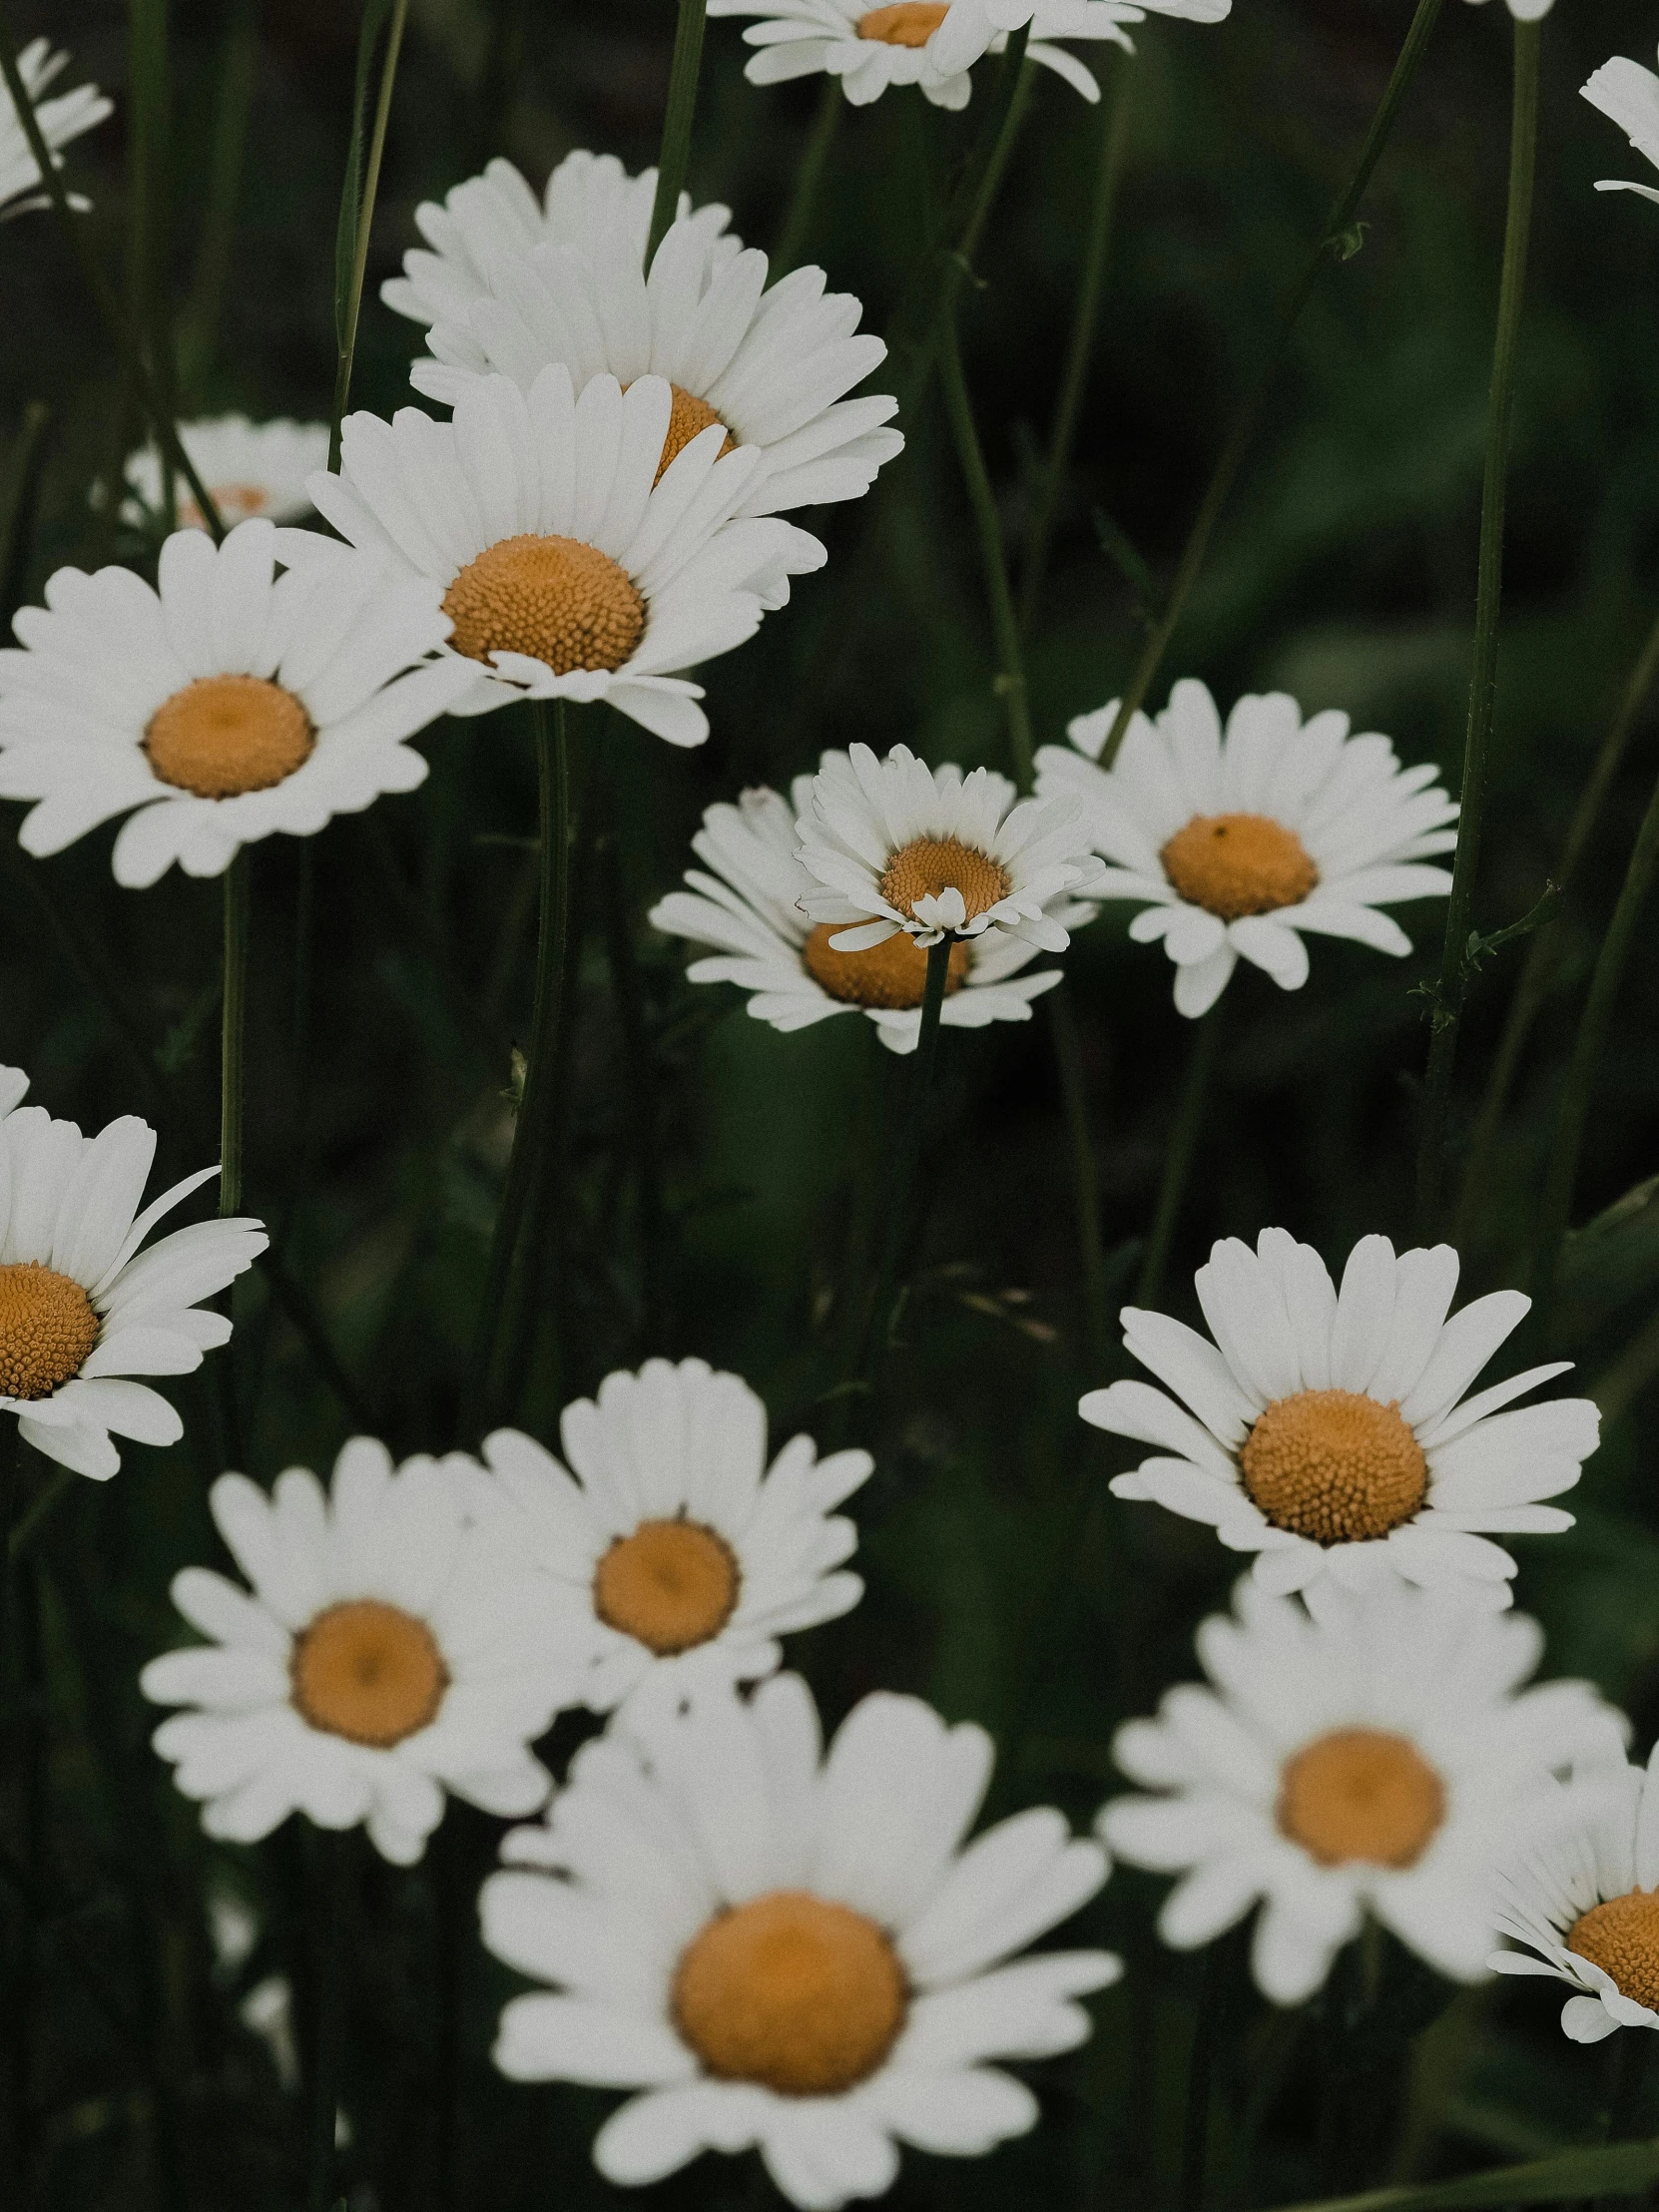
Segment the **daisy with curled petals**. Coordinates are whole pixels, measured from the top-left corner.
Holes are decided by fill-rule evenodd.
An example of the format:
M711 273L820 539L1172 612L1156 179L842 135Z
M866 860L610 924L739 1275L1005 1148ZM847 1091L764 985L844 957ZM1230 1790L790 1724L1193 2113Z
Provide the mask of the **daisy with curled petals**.
M1471 1604L1465 1596L1383 1583L1357 1594L1323 1582L1301 1603L1269 1595L1246 1579L1236 1589L1236 1617L1213 1616L1198 1630L1198 1654L1213 1687L1182 1685L1166 1693L1157 1719L1127 1723L1113 1744L1118 1767L1155 1795L1118 1798L1103 1809L1097 1827L1114 1854L1134 1865L1183 1877L1162 1908L1158 1933L1176 1949L1208 1943L1262 1903L1252 1947L1255 1980L1274 2003L1299 2004L1323 1984L1338 1950L1360 1933L1368 1913L1443 1975L1466 1982L1482 1977L1498 1924L1496 1868L1500 1858L1559 1818L1563 1794L1556 1771L1603 1766L1620 1755L1624 1723L1587 1683L1556 1681L1522 1690L1541 1656L1542 1635L1531 1619Z
M1110 770L1096 764L1117 713L1117 701L1068 725L1071 748L1045 747L1038 754L1038 793L1073 797L1085 810L1094 846L1112 863L1097 896L1142 904L1128 931L1137 942L1162 941L1176 968L1175 1005L1184 1016L1198 1017L1217 1001L1242 955L1287 989L1300 988L1310 971L1304 933L1348 937L1399 957L1411 942L1381 906L1449 891L1450 872L1421 862L1454 847L1457 807L1437 785L1432 764L1402 770L1386 737L1351 734L1348 716L1331 709L1303 722L1297 703L1285 694L1245 697L1235 704L1224 732L1214 701L1203 683L1184 679L1155 723L1137 713Z
M1085 2041L1091 2021L1076 1999L1117 1979L1120 1961L1102 1950L1013 1955L1080 1908L1105 1882L1107 1858L1052 1809L1028 1810L963 1843L990 1778L992 1741L974 1725L948 1726L919 1699L875 1693L852 1709L825 1755L810 1691L788 1674L766 1683L748 1702L731 1693L659 1717L648 1733L612 1731L580 1750L543 1826L511 1832L480 1898L485 1943L502 1960L551 1987L512 1999L502 2013L495 2063L516 2080L567 2079L634 2092L598 2133L594 2162L612 2183L642 2186L677 2171L705 2148L732 2154L757 2146L778 2189L809 2212L884 2193L898 2174L898 2142L949 2155L979 2155L1035 2124L1033 2093L987 2060L1047 2057Z
M226 525L262 516L276 524L293 523L311 511L307 477L328 462L329 427L285 419L257 423L239 414L178 425L179 441ZM122 509L123 520L138 526L154 519L163 509L162 469L154 448L144 446L129 457L124 474L130 495ZM185 486L178 486L177 515L181 526L206 529L206 520Z
M577 397L567 368L553 363L523 392L505 376L480 377L458 396L451 424L405 408L389 424L362 412L344 423L341 475L313 475L309 488L318 511L353 545L376 549L438 588L453 629L447 652L472 678L452 712L482 714L519 698L604 700L671 744L698 745L709 735L699 687L681 672L746 642L767 612L788 602L790 577L824 565L820 541L781 520L740 514L763 457L754 447L725 454L725 434L716 425L695 436L658 480L674 402L663 378L642 376L624 393L611 375L594 377Z
M496 1816L525 1816L544 1803L551 1780L527 1747L551 1722L542 1580L468 1522L456 1462L414 1457L396 1469L380 1442L356 1437L338 1455L329 1492L303 1467L284 1471L270 1496L242 1474L223 1474L209 1493L214 1519L252 1591L207 1568L185 1568L171 1592L184 1618L210 1641L151 1661L140 1686L155 1703L193 1708L167 1718L153 1739L183 1795L203 1802L206 1833L239 1843L261 1840L296 1811L326 1830L363 1826L380 1855L401 1866L417 1861L442 1816L446 1790Z
M1064 951L1070 936L1054 910L1064 900L1091 898L1104 870L1089 849L1089 827L1073 801L1019 800L1009 780L981 767L965 775L951 763L932 770L901 744L879 762L868 747L857 743L846 753L827 753L796 826L808 882L800 903L810 920L831 925L826 948L841 954L868 952L901 931L925 948L948 936L972 940L992 930L1033 949Z
M1599 1410L1589 1398L1557 1398L1515 1409L1513 1401L1569 1368L1562 1361L1531 1369L1467 1397L1468 1387L1530 1308L1518 1291L1491 1292L1448 1317L1460 1263L1448 1245L1396 1254L1385 1237L1367 1236L1351 1252L1338 1293L1320 1256L1279 1229L1263 1230L1253 1250L1238 1239L1221 1240L1194 1279L1213 1343L1165 1314L1124 1309L1125 1347L1177 1396L1132 1381L1085 1394L1079 1410L1092 1425L1158 1445L1161 1453L1111 1482L1115 1495L1152 1501L1213 1526L1229 1549L1256 1553L1255 1579L1276 1594L1306 1589L1327 1577L1352 1586L1399 1576L1420 1585L1475 1584L1496 1605L1508 1605L1515 1561L1491 1536L1564 1531L1574 1516L1541 1501L1573 1487L1598 1440Z
M270 1242L259 1220L235 1218L198 1223L144 1246L158 1221L220 1171L212 1167L187 1178L138 1211L157 1147L154 1131L138 1117L121 1117L93 1138L38 1107L20 1105L29 1079L16 1068L0 1068L0 1413L16 1416L21 1435L40 1452L76 1472L103 1480L120 1467L115 1434L158 1446L178 1442L184 1425L168 1399L134 1378L189 1374L232 1336L231 1321L200 1305L244 1273Z
M411 791L425 779L426 763L405 741L453 706L467 679L452 660L428 660L448 633L437 586L409 576L380 555L351 553L330 539L258 520L239 525L218 548L201 530L180 530L163 545L155 589L126 568L60 569L46 585L46 607L21 609L13 625L21 647L0 652L0 797L37 801L18 833L24 849L38 856L55 853L111 818L128 815L112 852L115 879L131 888L152 885L175 860L192 876L221 874L241 846L276 832L312 835L337 814L361 811L384 793Z
M1596 69L1581 89L1581 95L1624 131L1633 149L1659 168L1659 76L1629 58L1616 56ZM1599 191L1627 190L1659 203L1659 187L1631 181L1599 180L1595 188Z
M472 1513L548 1578L547 1621L570 1685L565 1700L604 1713L629 1699L636 1709L708 1683L753 1679L779 1666L779 1637L842 1615L859 1601L863 1582L842 1566L857 1544L854 1525L833 1511L872 1471L868 1453L847 1449L820 1460L811 1437L796 1436L768 1464L766 1406L741 1379L691 1359L676 1365L655 1359L638 1372L607 1376L594 1399L575 1400L561 1415L563 1463L518 1430L497 1430L483 1445L488 1473L472 1485Z
M70 60L65 52L53 52L45 38L38 38L22 49L17 58L19 74L47 147L57 157L62 147L98 125L113 113L113 103L91 84L53 98L41 98ZM22 121L6 87L0 84L0 220L48 204L40 190L41 174ZM70 205L83 211L91 204L72 194Z

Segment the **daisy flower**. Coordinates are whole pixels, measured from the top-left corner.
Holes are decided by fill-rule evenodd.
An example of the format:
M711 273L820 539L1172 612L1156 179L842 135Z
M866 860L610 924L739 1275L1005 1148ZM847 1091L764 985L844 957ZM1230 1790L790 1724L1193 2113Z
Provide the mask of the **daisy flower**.
M180 441L226 525L261 516L279 524L295 522L310 511L308 475L327 464L329 427L283 419L257 424L241 414L178 425ZM147 445L128 457L124 474L131 495L121 508L124 521L140 526L160 515L163 505L162 469L155 450ZM186 486L176 485L179 525L203 530L207 523Z
M872 1472L868 1453L849 1449L819 1459L812 1438L797 1435L768 1463L766 1406L741 1379L691 1359L676 1365L654 1359L638 1373L613 1372L590 1398L566 1406L560 1424L565 1464L518 1430L498 1430L482 1446L489 1473L474 1482L471 1511L507 1538L512 1552L550 1577L548 1621L571 1685L566 1701L604 1713L627 1700L673 1698L688 1686L764 1676L780 1664L779 1636L837 1617L858 1603L863 1582L842 1564L856 1547L855 1525L832 1511Z
M716 425L695 436L658 480L674 400L668 381L644 375L623 392L614 376L595 376L576 397L568 369L558 362L541 370L526 393L504 376L480 377L458 396L451 424L405 408L388 424L365 412L346 418L341 475L313 475L309 488L318 511L352 544L388 553L411 575L437 585L453 629L448 652L472 677L452 712L483 713L522 697L604 700L671 744L696 746L709 735L699 687L681 672L746 642L767 612L788 602L790 577L824 565L820 541L780 519L740 515L763 458L755 447L724 453L725 435Z
M1242 1581L1235 1594L1237 1617L1213 1616L1197 1632L1198 1654L1213 1687L1181 1685L1166 1693L1156 1720L1127 1723L1113 1743L1119 1768L1156 1795L1118 1798L1103 1809L1097 1825L1112 1852L1133 1865L1183 1877L1161 1910L1159 1935L1183 1950L1209 1942L1263 1902L1254 1936L1253 1969L1262 1992L1279 2005L1299 2004L1323 1984L1338 1949L1359 1934L1368 1913L1438 1971L1460 1981L1481 1978L1497 1928L1496 1863L1557 1815L1562 1793L1553 1772L1615 1756L1624 1723L1587 1683L1558 1681L1521 1690L1541 1656L1542 1634L1531 1619L1391 1581L1355 1593L1322 1582L1302 1606Z
M55 853L114 816L129 815L113 845L115 879L131 888L152 885L175 860L192 876L221 874L241 846L276 832L312 835L334 815L361 811L383 793L411 791L425 779L426 763L405 741L452 706L467 680L452 658L428 661L449 631L436 585L398 572L383 556L348 553L331 540L257 520L238 525L219 548L200 530L180 530L163 544L156 589L125 568L59 569L46 586L46 608L23 608L13 624L21 649L0 650L0 797L38 802L20 827L20 844L36 857Z
M987 2060L1049 2056L1085 2041L1091 2021L1076 1999L1117 1979L1120 1961L1100 1950L1012 1955L1072 1914L1102 1887L1107 1858L1050 1809L1021 1812L963 1846L991 1773L992 1741L975 1725L948 1726L919 1699L875 1693L852 1709L825 1756L811 1692L788 1674L768 1682L748 1702L730 1693L659 1717L647 1736L615 1729L582 1749L543 1826L511 1832L480 1897L485 1943L502 1960L547 1985L506 2005L494 2054L501 2071L520 2080L565 2079L637 2092L602 2127L593 2150L600 2173L619 2185L651 2184L709 2148L730 2154L758 2146L775 2185L797 2206L820 2212L886 2191L897 2175L899 2141L939 2154L978 2155L1035 2124L1033 2093Z
M155 1132L139 1117L119 1117L92 1139L38 1107L20 1105L29 1083L22 1070L0 1067L0 1412L16 1415L21 1436L47 1457L95 1479L108 1479L120 1466L115 1434L158 1446L178 1442L184 1425L169 1400L133 1377L190 1374L233 1334L229 1318L199 1305L242 1275L270 1243L262 1222L242 1218L208 1221L178 1230L145 1249L145 1240L160 1220L220 1171L209 1167L176 1184L138 1212L157 1146Z
M1117 701L1068 725L1071 748L1045 747L1037 755L1038 793L1071 797L1084 808L1092 841L1112 864L1095 896L1141 904L1128 932L1136 942L1162 941L1176 968L1175 1005L1188 1018L1204 1014L1222 993L1241 954L1287 990L1301 987L1310 969L1303 933L1348 937L1396 956L1410 951L1410 941L1381 906L1449 891L1450 873L1420 862L1454 847L1457 807L1437 785L1432 764L1402 770L1386 737L1350 735L1349 717L1332 709L1303 722L1297 703L1285 694L1243 697L1232 710L1224 733L1213 698L1202 682L1183 680L1155 724L1137 713L1111 770L1095 765L1117 713Z
M993 930L1034 949L1063 952L1070 938L1055 909L1066 900L1091 898L1105 872L1089 849L1090 827L1074 801L1018 800L1013 784L983 767L964 775L951 763L932 770L901 744L879 762L867 746L855 743L846 753L826 753L796 827L808 881L799 901L809 920L833 925L822 944L839 954L866 953L902 930L924 948L949 935L971 940ZM902 954L892 964L904 973Z
M113 103L91 84L47 100L41 97L70 60L66 53L52 51L46 38L37 38L22 49L17 58L19 72L46 144L55 156L63 146L96 126L113 113ZM16 108L6 87L0 84L0 220L48 204L38 189L42 176ZM71 196L71 205L83 211L91 204L78 196Z
M1633 149L1659 168L1659 76L1627 57L1614 57L1595 70L1581 89L1582 96L1624 130ZM1659 187L1631 181L1600 180L1595 187L1599 191L1628 190L1659 203Z
M140 1688L156 1703L194 1708L167 1718L153 1739L183 1795L204 1803L204 1831L231 1842L259 1841L296 1811L323 1829L363 1826L380 1855L399 1865L415 1863L442 1816L445 1790L497 1816L525 1816L544 1803L551 1780L527 1748L553 1720L557 1702L549 1697L543 1580L468 1521L458 1461L416 1457L395 1468L381 1443L359 1436L339 1453L328 1494L308 1469L287 1469L269 1495L240 1473L223 1474L209 1493L215 1522L252 1591L207 1568L185 1568L171 1586L176 1607L209 1643L163 1655L144 1668Z
M1466 1396L1468 1387L1530 1308L1518 1291L1491 1292L1447 1318L1460 1262L1448 1245L1396 1254L1385 1237L1366 1236L1349 1255L1339 1295L1319 1255L1281 1229L1265 1229L1254 1251L1236 1238L1218 1242L1194 1282L1214 1344L1166 1314L1124 1309L1125 1347L1184 1402L1129 1380L1085 1394L1078 1409L1092 1425L1158 1445L1161 1453L1111 1482L1117 1496L1150 1500L1213 1526L1229 1549L1256 1553L1255 1579L1276 1594L1304 1589L1327 1577L1355 1587L1399 1575L1416 1584L1474 1583L1503 1606L1516 1562L1489 1536L1564 1531L1574 1516L1540 1501L1572 1488L1598 1442L1599 1410L1586 1398L1558 1398L1512 1410L1514 1400L1568 1370L1570 1362L1547 1363Z

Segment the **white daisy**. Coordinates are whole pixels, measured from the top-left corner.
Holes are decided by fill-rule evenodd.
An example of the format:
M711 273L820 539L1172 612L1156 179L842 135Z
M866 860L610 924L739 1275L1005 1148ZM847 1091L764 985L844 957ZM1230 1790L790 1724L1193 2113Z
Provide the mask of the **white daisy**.
M1183 1684L1165 1693L1157 1720L1127 1723L1113 1743L1119 1768L1158 1796L1120 1798L1104 1807L1097 1827L1114 1853L1135 1865L1184 1877L1163 1905L1158 1933L1177 1949L1206 1944L1262 1902L1252 1960L1258 1986L1277 2004L1299 2004L1323 1983L1338 1949L1359 1933L1368 1912L1437 1970L1460 1981L1481 1978L1497 1928L1496 1863L1559 1815L1557 1771L1615 1756L1624 1724L1588 1683L1556 1681L1521 1691L1543 1649L1536 1622L1473 1604L1461 1593L1416 1591L1394 1581L1354 1593L1325 1582L1308 1594L1308 1609L1244 1581L1236 1589L1237 1618L1213 1616L1198 1630L1198 1654L1214 1688Z
M22 49L17 58L19 73L47 145L55 156L64 145L91 130L113 113L113 103L91 84L47 100L41 97L70 60L65 52L52 52L46 38L37 38ZM48 204L40 192L41 174L15 106L6 87L0 83L0 220ZM90 204L74 195L70 205L83 210Z
M408 572L438 585L453 629L449 654L471 670L472 682L451 711L480 714L524 696L606 701L660 737L679 745L700 745L709 733L699 687L681 672L746 642L767 612L788 602L790 576L822 567L827 554L817 539L781 520L739 514L763 457L753 446L724 454L725 435L716 425L695 436L657 481L674 398L665 379L642 376L624 393L613 376L594 377L577 397L563 363L544 367L525 393L504 376L479 377L457 399L452 424L404 408L389 425L364 412L346 418L341 475L317 474L309 486L317 510L351 543L392 553Z
M329 1495L306 1468L288 1468L269 1495L240 1473L223 1474L209 1493L214 1519L253 1592L206 1568L185 1568L171 1586L176 1607L210 1643L161 1656L144 1668L140 1687L154 1702L196 1708L165 1720L153 1739L183 1795L203 1802L206 1833L240 1843L264 1838L295 1811L327 1830L364 1825L378 1852L398 1865L417 1861L442 1816L445 1790L499 1817L528 1815L544 1803L551 1780L527 1748L550 1724L544 1580L468 1520L459 1461L414 1457L396 1468L380 1442L356 1437L338 1454Z
M832 1510L867 1478L873 1465L867 1452L848 1449L819 1460L811 1437L795 1436L768 1466L766 1406L741 1379L691 1359L676 1365L654 1359L639 1372L608 1375L594 1399L576 1400L561 1415L561 1440L566 1466L531 1438L511 1428L493 1432L482 1449L490 1473L473 1481L471 1510L508 1539L511 1551L550 1578L546 1614L571 1702L603 1713L630 1699L636 1708L710 1682L757 1678L780 1664L779 1636L841 1616L859 1601L863 1582L842 1564L856 1547L855 1525Z
M308 475L327 464L329 427L283 419L257 424L241 414L179 424L180 442L226 526L259 516L279 524L295 522L310 511ZM131 495L122 507L123 519L139 527L156 519L163 506L162 470L154 448L147 446L130 455L124 473ZM177 517L181 526L204 529L207 522L183 481L176 481Z
M1113 864L1096 896L1142 904L1128 931L1137 942L1162 941L1176 968L1175 1005L1188 1018L1203 1014L1219 997L1242 954L1288 990L1302 986L1310 967L1302 932L1347 937L1398 956L1410 951L1410 940L1380 906L1449 891L1450 873L1419 862L1454 847L1457 806L1438 788L1432 763L1402 770L1386 737L1350 735L1349 717L1332 709L1304 721L1288 695L1245 696L1232 709L1224 735L1214 700L1202 682L1183 680L1155 724L1136 714L1110 771L1095 764L1118 711L1115 701L1067 726L1072 748L1044 747L1038 755L1038 793L1074 797L1086 811L1092 842Z
M1537 1502L1573 1488L1598 1441L1599 1411L1589 1398L1560 1398L1508 1411L1515 1399L1569 1369L1570 1362L1547 1363L1465 1397L1469 1385L1531 1307L1518 1291L1491 1292L1447 1318L1460 1264L1448 1245L1396 1254L1385 1237L1366 1236L1350 1253L1339 1296L1319 1255L1280 1229L1263 1230L1255 1252L1236 1238L1218 1242L1194 1282L1214 1344L1165 1314L1124 1309L1125 1347L1185 1403L1138 1382L1120 1382L1084 1395L1079 1410L1093 1425L1161 1446L1161 1454L1111 1482L1117 1496L1150 1500L1213 1526L1228 1548L1256 1553L1255 1579L1276 1594L1304 1589L1327 1577L1355 1587L1397 1576L1424 1585L1471 1583L1504 1606L1516 1563L1489 1535L1556 1533L1573 1525L1570 1512Z
M168 1399L132 1377L191 1374L233 1335L229 1318L199 1306L246 1271L270 1242L259 1220L239 1218L196 1223L140 1250L155 1224L220 1171L199 1170L138 1211L157 1147L155 1132L138 1117L121 1117L93 1138L37 1107L20 1106L29 1078L16 1068L0 1068L0 1412L16 1415L21 1435L40 1452L77 1472L105 1480L120 1467L114 1434L161 1446L179 1441L184 1425Z
M1034 949L1064 951L1070 938L1057 913L1071 901L1091 899L1105 872L1089 849L1091 827L1074 801L1020 800L1009 780L982 767L965 776L951 763L932 770L901 744L879 762L867 746L855 743L846 753L827 753L796 826L808 882L799 901L810 920L834 925L826 947L842 954L866 952L901 930L926 947L949 935L971 939L993 930Z
M1049 2056L1083 2042L1091 2022L1075 1999L1117 1979L1120 1961L1102 1950L1011 1955L1079 1909L1105 1881L1106 1856L1048 1808L1019 1813L962 1847L990 1775L992 1741L974 1725L948 1726L919 1699L875 1693L853 1708L825 1757L812 1696L798 1677L780 1676L745 1701L731 1694L662 1716L646 1737L613 1731L582 1749L543 1826L509 1834L502 1855L522 1870L492 1874L481 1893L484 1941L500 1958L553 1988L515 1997L503 2010L495 2062L514 2079L564 2079L637 2091L599 2131L594 2161L613 2183L646 2185L681 2168L701 2151L759 2148L774 2182L795 2205L823 2212L891 2187L902 2141L934 2153L978 2156L1037 2120L1032 2092L985 2060Z
M238 526L217 549L203 531L183 529L162 546L157 589L126 568L60 569L46 585L46 608L23 608L13 626L22 648L0 651L0 797L38 801L19 830L23 848L39 857L58 851L111 818L130 815L113 845L114 876L130 888L152 885L175 859L193 876L221 874L241 846L273 833L313 834L334 815L361 811L383 793L411 791L425 779L426 763L405 741L452 706L468 681L452 657L427 661L449 632L437 585L401 573L381 555L349 553L330 539L254 520Z
M1659 76L1627 57L1614 57L1595 70L1581 89L1581 95L1626 133L1631 147L1659 168ZM1600 180L1595 187L1599 191L1628 190L1659 203L1659 188L1632 181Z
M1576 1990L1562 2005L1561 2028L1576 2043L1599 2042L1622 2026L1659 2027L1659 1753L1657 1748L1645 1769L1624 1763L1592 1776L1595 1787L1562 1792L1558 1819L1537 1843L1505 1865L1499 1880L1497 1928L1521 1948L1499 1949L1487 1961L1498 1973L1555 1977Z

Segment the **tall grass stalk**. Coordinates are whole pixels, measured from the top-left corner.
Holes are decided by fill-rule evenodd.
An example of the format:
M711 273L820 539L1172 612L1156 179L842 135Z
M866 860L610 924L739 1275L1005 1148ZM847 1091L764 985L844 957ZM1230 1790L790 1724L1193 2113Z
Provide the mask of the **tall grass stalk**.
M176 372L169 298L170 225L169 194L170 140L168 0L130 0L129 65L131 116L129 135L129 299L133 326L147 355L159 403L171 418L176 411ZM161 471L162 515L169 532L177 525L177 497L173 470L163 449Z
M675 220L687 177L706 23L706 0L680 0L652 217L644 265L649 270L659 245Z
M366 0L359 39L352 131L336 241L336 373L330 429L329 469L339 469L341 426L348 405L356 340L378 185L409 0ZM371 130L364 159L362 136L367 83L381 27L385 26L385 46Z
M232 0L214 97L214 129L205 200L190 298L182 322L180 348L182 369L187 386L206 372L216 355L246 166L247 144L259 71L259 19L262 0Z

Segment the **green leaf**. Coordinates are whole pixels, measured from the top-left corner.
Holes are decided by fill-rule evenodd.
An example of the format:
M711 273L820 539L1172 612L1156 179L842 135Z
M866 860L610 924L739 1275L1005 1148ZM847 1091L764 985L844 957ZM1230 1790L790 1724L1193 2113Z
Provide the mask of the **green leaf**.
M1339 2198L1316 2200L1291 2208L1287 2212L1461 2212L1461 2208L1516 2206L1598 2196L1639 2194L1659 2179L1659 2139L1568 2150L1557 2155L1454 2180L1411 2187L1384 2188Z

